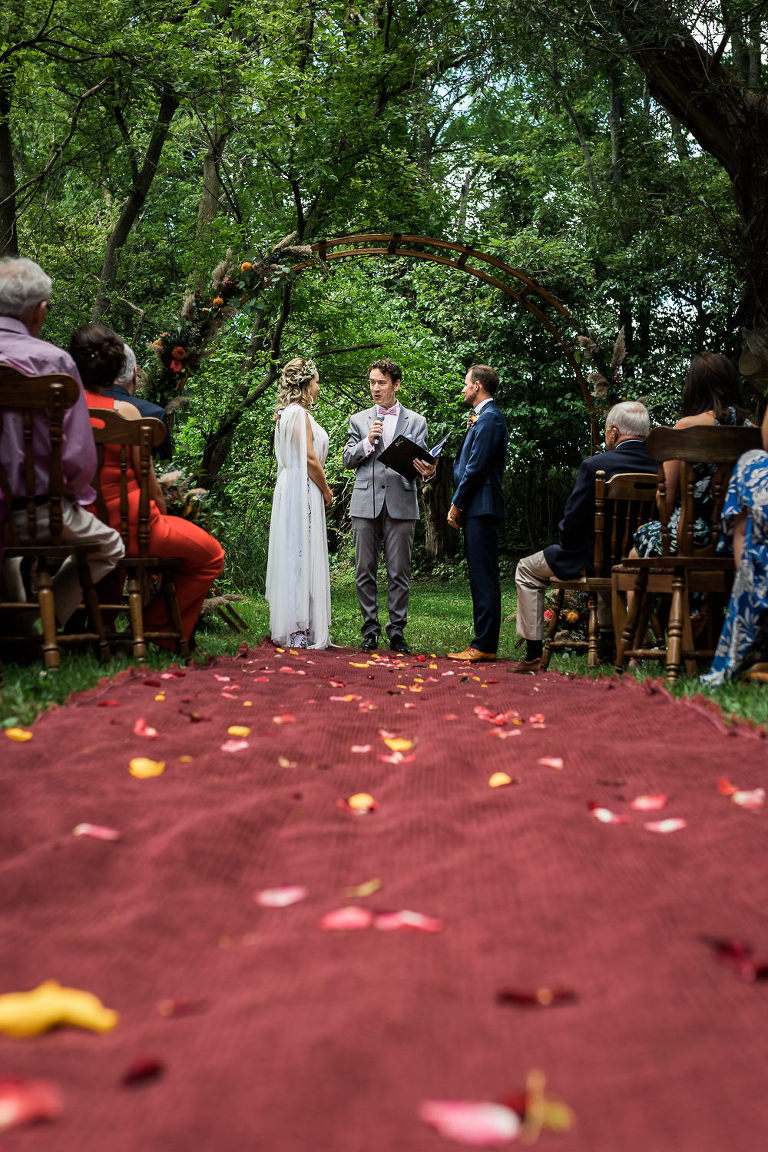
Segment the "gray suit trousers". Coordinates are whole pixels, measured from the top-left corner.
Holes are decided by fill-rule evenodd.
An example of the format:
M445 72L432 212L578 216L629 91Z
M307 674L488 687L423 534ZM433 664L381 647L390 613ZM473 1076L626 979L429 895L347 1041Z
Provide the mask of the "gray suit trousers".
M402 634L406 625L410 586L411 554L416 520L408 519L394 519L388 515L386 504L377 518L352 517L355 546L356 576L356 590L363 618L362 633L364 637L379 637L381 629L378 618L378 597L377 576L378 560L382 542L388 579L387 597L388 619L386 630L389 638Z

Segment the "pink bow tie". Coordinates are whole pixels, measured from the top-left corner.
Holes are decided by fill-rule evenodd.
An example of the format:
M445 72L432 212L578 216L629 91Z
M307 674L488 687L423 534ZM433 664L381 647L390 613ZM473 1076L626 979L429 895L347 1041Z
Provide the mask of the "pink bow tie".
M397 405L389 408L384 409L377 405L377 416L380 418L391 415L395 415L397 411Z

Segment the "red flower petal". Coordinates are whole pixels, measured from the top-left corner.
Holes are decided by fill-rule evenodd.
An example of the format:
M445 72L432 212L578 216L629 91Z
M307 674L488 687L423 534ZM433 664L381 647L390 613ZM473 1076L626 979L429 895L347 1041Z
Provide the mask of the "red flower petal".
M124 1085L131 1086L158 1078L165 1072L165 1066L160 1060L152 1056L142 1056L134 1060L128 1067L123 1074L121 1081Z
M420 913L407 910L399 910L401 911L377 913L374 919L374 926L383 931L389 931L407 929L417 930L432 933L442 932L443 922L438 918L430 917Z
M424 1100L419 1107L419 1119L434 1127L443 1136L456 1142L475 1147L499 1146L511 1142L518 1134L521 1125L520 1116L504 1105L488 1102L433 1100Z
M163 1000L158 1003L158 1010L161 1015L168 1017L192 1015L205 1011L208 1005L207 1000L202 999L167 999Z
M288 712L272 717L273 723L278 724L292 723L295 722L295 717L290 713Z
M104 699L106 700L99 701L97 707L114 707L121 706L121 702L117 700L113 699Z
M53 1120L63 1111L63 1098L58 1084L48 1080L26 1079L19 1077L8 1077L0 1080L0 1132L37 1120Z
M729 796L736 792L737 790L730 782L727 777L721 777L718 782L717 786L718 790L721 794Z
M360 906L347 906L327 912L320 921L321 929L329 931L347 931L364 929L370 926L373 921L373 914L370 909Z
M575 1003L578 998L576 992L569 988L556 988L541 987L532 989L508 988L498 990L496 994L496 1003L501 1004L507 1004L526 1007L547 1007Z

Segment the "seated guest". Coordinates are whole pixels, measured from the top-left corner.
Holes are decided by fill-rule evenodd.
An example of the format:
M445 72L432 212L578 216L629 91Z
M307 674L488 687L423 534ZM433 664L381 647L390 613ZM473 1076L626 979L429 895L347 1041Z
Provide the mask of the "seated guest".
M149 555L177 559L181 562L175 573L175 583L186 639L190 638L207 592L223 567L224 553L219 543L208 533L194 523L165 513L165 502L153 471L150 477L151 494ZM105 394L124 367L124 344L116 333L98 323L89 323L75 330L70 341L70 352L81 371L89 407L112 409L126 419L141 420L141 412L128 401L116 400ZM111 524L118 527L120 519L120 452L107 444L100 475L101 488L108 510ZM137 537L139 488L137 459L129 483L129 536L127 556L137 555L139 550ZM158 595L143 614L146 631L164 631L172 628L164 598Z
M96 450L79 372L70 355L38 337L45 320L52 286L51 280L34 261L20 256L0 259L0 362L31 376L59 372L72 376L82 388L75 405L66 410L63 419L62 459L64 478L69 497L63 504L63 541L89 546L88 562L94 584L117 565L125 552L119 534L86 509L96 497L90 482L97 468ZM23 471L24 450L21 414L10 410L4 415L0 454L13 498L21 498L25 491ZM63 626L83 599L76 564L73 556L62 565L52 580L58 620ZM43 413L34 416L33 442L38 448L35 461L35 494L43 498L49 490L48 425ZM7 563L3 576L9 594L15 599L25 599L17 562ZM22 540L26 537L26 511L12 508L10 513ZM39 508L38 525L45 532L45 509Z
M743 405L738 371L725 355L706 352L695 357L690 364L682 394L681 417L673 428L750 425L747 411ZM694 499L695 519L693 537L694 547L706 546L711 536L714 495L710 486L717 466L702 463L694 465L695 484ZM673 553L677 550L677 526L681 510L680 489L681 461L671 460L664 463L667 511L669 515L670 548ZM662 534L660 521L656 520L640 526L635 535L635 548L630 552L631 556L650 557L662 554Z
M526 641L526 658L511 667L512 672L538 672L543 649L543 628L544 596L550 578L571 579L586 571L590 575L594 549L595 475L598 470L603 470L607 479L616 474L634 472L657 473L657 464L644 446L650 430L649 415L644 405L638 402L626 401L612 407L606 416L605 435L606 451L582 462L575 484L566 504L563 517L558 527L558 542L519 561L516 571L517 607L517 634ZM600 600L598 607L599 625L609 627L610 609Z
M131 404L136 407L143 416L160 419L166 427L166 437L153 451L153 455L161 460L169 460L172 456L172 444L168 417L164 408L148 400L136 396L137 378L137 363L135 355L130 346L124 343L124 364L114 383L101 394Z
M721 684L741 671L751 668L765 674L768 668L765 663L768 638L768 411L761 426L764 451L752 450L741 456L732 474L723 509L721 524L722 534L718 547L718 552L733 552L736 574L723 627L710 672L701 678L703 683L713 686Z

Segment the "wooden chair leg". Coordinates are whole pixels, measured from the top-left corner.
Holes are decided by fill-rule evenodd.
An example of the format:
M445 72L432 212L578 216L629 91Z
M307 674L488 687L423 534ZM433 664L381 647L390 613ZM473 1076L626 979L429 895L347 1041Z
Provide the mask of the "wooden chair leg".
M134 573L129 573L126 582L126 592L128 599L128 603L134 658L140 663L145 663L147 658L147 648L144 634L143 613L143 593L141 579Z
M552 610L553 615L548 628L547 635L542 654L540 666L542 671L546 671L548 667L552 654L552 644L560 619L565 592L565 588L559 588L556 593L555 604Z
M593 591L589 593L588 602L588 667L590 670L599 668L599 645L598 640L599 636L598 615L598 597L597 592Z
M641 618L645 613L642 609L647 599L646 591L648 576L647 570L639 570L637 575L633 591L628 593L627 608L624 627L620 644L617 637L616 672L621 673L627 657L627 652L637 648L636 636Z
M98 639L99 658L102 663L108 662L110 658L110 649L106 636L98 597L92 579L89 566L84 557L78 555L78 571L89 622Z
M620 588L620 575L616 572L612 577L611 600L611 611L615 650L615 657L614 666L617 671L621 671L624 660L623 652L624 648L624 629L626 625L627 613L626 601Z
M184 633L183 623L175 587L175 583L170 572L165 572L163 578L163 592L165 596L169 615L176 635L176 642L177 652L186 660L189 656L189 649L187 640Z
M43 643L42 648L45 668L50 671L56 671L60 666L60 653L57 636L57 625L55 613L55 601L51 583L51 576L47 564L39 563L37 575L37 595L42 627Z
M685 593L685 576L680 570L673 576L671 604L667 630L666 678L669 683L675 683L679 678L682 653L683 621L683 612L686 600Z

